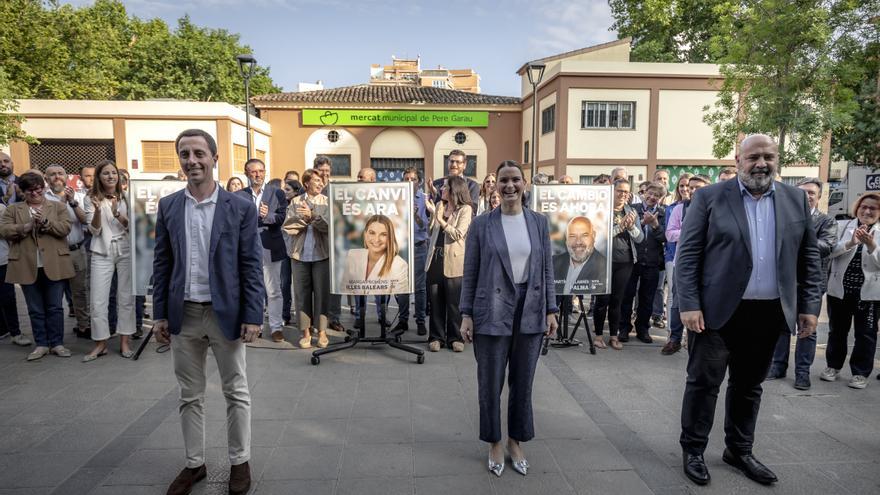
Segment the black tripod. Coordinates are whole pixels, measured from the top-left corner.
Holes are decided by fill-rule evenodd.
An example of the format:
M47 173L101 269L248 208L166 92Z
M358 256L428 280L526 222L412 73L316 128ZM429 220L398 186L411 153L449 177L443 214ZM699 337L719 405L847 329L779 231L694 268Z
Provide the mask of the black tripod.
M583 345L582 342L574 338L574 337L582 322L588 336L589 352L596 355L596 350L593 341L590 337L589 320L583 305L583 298L574 295L562 297L560 308L561 319L556 339L551 342L549 338L545 340L542 350L542 355L546 355L548 351L548 346L563 348ZM580 314L576 320L574 328L569 335L568 329L573 306L573 299L577 297L580 310Z
M400 333L389 333L383 317L380 322L380 335L377 337L366 337L366 320L367 306L365 303L363 309L358 317L359 329L357 332L348 330L344 342L331 345L326 348L313 351L311 359L311 364L316 365L320 364L320 356L331 353L340 351L354 347L360 343L383 344L416 355L416 363L423 364L425 359L424 350L407 345L400 342ZM387 300L383 297L380 304L383 310L381 314L385 315L387 310Z

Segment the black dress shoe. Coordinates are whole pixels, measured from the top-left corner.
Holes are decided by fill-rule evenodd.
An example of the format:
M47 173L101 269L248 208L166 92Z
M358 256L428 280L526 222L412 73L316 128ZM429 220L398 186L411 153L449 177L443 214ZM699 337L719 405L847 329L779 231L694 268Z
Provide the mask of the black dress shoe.
M768 373L765 379L766 380L772 380L785 378L786 374L786 373L778 369L772 368L768 371Z
M409 327L408 326L408 322L406 321L400 320L394 328L393 331L404 331L402 332L408 331Z
M653 343L653 340L651 336L647 334L643 334L645 335L637 335L637 339L642 342L645 343Z
M628 342L629 340L629 333L627 332L628 333L619 332L617 337L619 342Z
M759 461L752 454L737 455L725 448L722 458L724 462L739 469L749 478L759 483L767 485L777 482L779 480L773 472Z
M699 485L707 485L711 478L706 465L702 454L689 454L685 452L683 455L683 467L684 473L690 480Z
M425 322L417 322L417 333L420 337L421 336L427 335L427 329L424 323Z

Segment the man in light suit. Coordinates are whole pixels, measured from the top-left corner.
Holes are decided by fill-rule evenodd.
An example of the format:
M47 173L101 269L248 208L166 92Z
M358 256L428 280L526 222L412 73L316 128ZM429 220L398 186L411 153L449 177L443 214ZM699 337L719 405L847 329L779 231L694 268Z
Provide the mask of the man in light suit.
M738 178L706 187L693 194L677 249L675 280L682 322L689 331L689 358L681 418L684 473L696 484L707 484L710 479L703 455L712 426L719 387L729 369L725 409L725 449L722 459L759 483L770 484L777 481L776 475L753 456L752 447L762 391L761 384L767 373L780 332L798 332L799 339L814 334L821 303L821 278L820 259L809 206L804 191L773 180L777 170L778 150L773 140L765 135L750 135L742 141L737 158Z
M281 262L288 256L281 229L286 217L288 202L282 189L265 185L265 165L260 159L252 158L245 163L245 171L251 185L234 193L254 203L258 211L257 226L262 246L262 263L263 279L268 299L267 309L271 339L276 342L283 342L283 296L281 286Z
M257 209L252 202L225 191L213 181L212 172L218 158L216 141L199 128L180 133L175 144L181 167L187 178L187 188L160 199L157 217L153 279L154 283L153 306L155 317L154 331L158 342L171 344L175 372L180 388L180 412L187 464L168 489L168 495L189 494L194 483L206 478L204 393L206 385L206 359L208 348L212 349L216 361L227 406L227 435L230 466L229 494L245 494L250 487L250 397L246 375L245 343L254 341L259 335L263 319L264 291L261 265L262 255L257 229Z

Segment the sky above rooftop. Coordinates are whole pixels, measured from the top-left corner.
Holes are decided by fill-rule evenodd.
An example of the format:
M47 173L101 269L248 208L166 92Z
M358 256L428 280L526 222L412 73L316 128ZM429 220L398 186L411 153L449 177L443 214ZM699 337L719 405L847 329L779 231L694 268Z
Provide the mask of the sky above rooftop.
M177 19L187 14L200 26L226 29L240 34L242 42L250 46L259 63L270 66L273 80L287 91L296 90L297 83L322 80L326 88L368 83L370 64L390 65L392 55L402 58L421 57L421 68L472 68L481 75L482 93L519 97L519 79L515 72L526 61L617 39L616 34L609 30L613 20L605 0L446 0L442 1L314 0L123 0L130 14L143 18L159 17L175 27ZM75 5L90 4L90 0L68 0Z

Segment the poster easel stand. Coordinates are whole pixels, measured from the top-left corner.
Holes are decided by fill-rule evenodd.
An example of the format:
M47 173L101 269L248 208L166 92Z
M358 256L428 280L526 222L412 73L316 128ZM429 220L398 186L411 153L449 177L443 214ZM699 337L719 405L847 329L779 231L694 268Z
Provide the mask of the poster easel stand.
M582 323L587 334L590 354L596 354L596 350L592 339L590 335L589 320L586 315L587 313L584 308L582 298L573 295L563 297L560 306L560 310L561 320L556 340L545 339L544 345L542 349L542 355L546 355L548 351L548 346L562 348L573 347L582 345L582 342L574 338L574 336ZM580 314L575 323L574 328L570 334L568 331L573 305L574 298L577 298L580 310Z
M349 330L344 342L331 345L326 348L313 351L311 359L311 364L316 365L320 364L320 356L352 348L356 346L360 343L383 344L416 355L416 363L423 364L425 359L424 350L420 349L401 343L398 335L388 332L388 328L384 321L380 322L380 335L377 337L366 337L366 320L367 306L365 303L363 310L358 317L359 329L356 333ZM387 301L383 298L381 303L383 311L381 313L386 315L387 307Z

